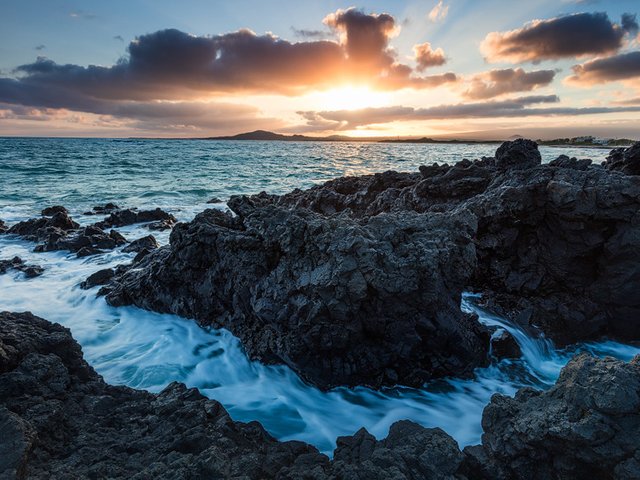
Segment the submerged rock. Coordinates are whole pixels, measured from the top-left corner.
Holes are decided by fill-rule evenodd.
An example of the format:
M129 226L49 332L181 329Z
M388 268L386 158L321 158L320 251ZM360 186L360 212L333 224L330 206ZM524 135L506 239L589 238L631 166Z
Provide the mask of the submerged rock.
M378 441L363 428L352 436L338 438L333 461L314 448L299 441L280 442L271 437L258 422L244 423L233 421L222 405L175 381L158 394L108 384L85 362L79 345L73 340L68 329L26 313L4 313L0 315L0 478L38 479L61 478L165 479L184 478L306 479L325 480L348 479L376 480L399 479L465 480L550 479L576 480L587 478L630 480L640 477L640 445L636 440L640 422L640 355L629 364L612 359L596 359L584 354L575 357L563 370L555 387L543 393L525 387L513 398L496 394L484 412L482 444L460 450L454 440L440 429L425 428L406 420L392 424L387 438Z
M108 233L101 229L95 226L87 226L61 236L56 232L50 234L44 239L44 243L36 246L35 251L42 252L47 251L66 250L77 253L80 257L101 253L106 250L111 250L128 242L119 232L112 230Z
M85 212L84 215L108 215L116 211L120 210L119 206L111 202L103 205L94 206L91 211Z
M483 328L458 309L463 287L479 292L528 328L538 327L560 345L607 336L623 340L640 339L640 216L640 177L620 174L587 162L562 159L551 165L543 165L535 142L518 140L502 144L493 158L420 168L420 173L385 172L381 174L340 178L304 191L299 190L280 196L265 194L232 197L227 203L236 216L210 209L174 229L169 246L154 252L106 287L108 301L114 305L134 304L144 308L175 313L230 330L239 337L250 355L265 362L286 363L307 380L323 388L339 385L418 385L426 379L444 375L464 375L485 362L489 339Z
M0 260L0 274L5 274L11 269L20 271L24 273L26 278L33 278L39 276L44 272L44 268L40 266L27 264L19 257L17 256L9 260Z

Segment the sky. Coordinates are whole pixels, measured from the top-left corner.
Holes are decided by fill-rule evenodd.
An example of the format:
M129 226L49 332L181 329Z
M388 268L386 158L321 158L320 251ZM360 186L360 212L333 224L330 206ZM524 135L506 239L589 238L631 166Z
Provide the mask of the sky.
M369 1L356 4L330 1L250 0L219 1L115 0L3 0L0 4L0 135L27 136L160 137L208 137L264 129L286 134L501 139L516 135L545 139L581 135L640 139L640 38L637 15L640 5L637 0L477 0Z

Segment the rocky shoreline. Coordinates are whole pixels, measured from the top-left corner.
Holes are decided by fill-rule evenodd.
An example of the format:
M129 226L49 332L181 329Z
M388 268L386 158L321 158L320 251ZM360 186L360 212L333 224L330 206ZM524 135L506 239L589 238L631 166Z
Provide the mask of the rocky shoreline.
M523 326L543 333L560 345L606 337L626 341L640 340L640 219L640 177L633 174L640 159L640 144L612 151L604 166L563 156L543 166L536 143L525 139L501 144L494 157L448 165L424 166L419 173L386 172L381 174L340 178L310 189L282 195L236 196L227 201L231 212L209 209L172 229L170 244L121 269L101 291L113 306L133 304L154 311L173 313L228 330L240 338L249 356L265 363L285 363L307 381L325 390L340 385L378 387L397 384L419 386L429 379L447 376L469 376L475 368L487 364L490 331L459 309L463 290L482 292L485 303Z
M484 411L482 444L460 450L454 440L439 428L427 429L407 420L393 424L386 439L377 440L364 429L349 437L339 437L333 460L300 441L277 442L257 423L234 422L221 404L175 382L158 394L109 385L83 360L81 347L74 341L68 329L27 313L0 312L0 478L14 479L63 478L142 478L345 479L437 479L458 480L580 478L631 479L640 477L640 446L636 440L640 425L640 356L627 363L609 358L599 359L583 354L576 356L563 370L555 386L545 393L524 387L512 398L496 394Z

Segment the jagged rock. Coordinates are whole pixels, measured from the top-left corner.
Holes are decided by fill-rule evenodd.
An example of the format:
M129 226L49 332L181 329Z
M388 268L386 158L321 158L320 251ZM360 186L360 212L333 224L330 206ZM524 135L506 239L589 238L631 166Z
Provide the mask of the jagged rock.
M224 203L222 202L224 201L217 197L214 197L212 198L205 203L209 204L213 204Z
M107 284L115 274L115 270L111 268L106 268L108 269L103 269L96 272L91 275L84 281L79 285L83 289L89 289L95 286Z
M157 241L153 235L149 235L133 241L128 245L124 247L122 251L127 253L134 252L140 252L143 250L151 251L156 249L160 246Z
M426 429L406 421L394 424L387 439L378 442L363 430L351 438L342 436L334 463L314 448L301 442L277 442L256 422L245 424L233 421L222 405L181 384L173 383L158 394L107 385L83 359L80 348L67 329L29 314L0 314L0 454L0 477L8 476L37 479L60 478L169 479L180 478L313 479L320 480L341 478L386 479L391 478L448 480L465 478L454 474L464 458L451 438L439 429Z
M640 141L627 148L617 148L611 151L605 162L605 168L616 171L619 171L628 175L640 175Z
M74 231L70 231L61 236L58 231L50 234L44 239L44 243L36 246L35 251L40 252L48 251L67 250L73 252L77 252L79 257L84 256L101 253L105 250L110 250L126 243L126 239L118 232L112 229L108 234L100 228L92 225Z
M237 217L209 210L173 231L170 245L140 260L135 269L113 279L107 301L117 305L134 303L141 307L179 314L234 331L253 358L289 364L304 378L323 387L360 382L375 386L398 383L418 384L431 376L466 373L465 368L483 364L483 333L459 313L458 302L462 285L482 293L526 327L538 327L560 345L607 336L624 340L640 338L640 246L640 178L613 173L602 167L562 160L553 165L541 165L535 142L520 140L504 143L493 158L420 168L420 173L385 172L381 174L340 178L304 191L297 190L282 196L262 194L232 197L227 203ZM394 345L405 344L410 346L399 356ZM460 346L454 354L446 350L454 343Z
M554 160L549 163L548 165L563 168L568 168L580 170L586 170L593 162L589 159L583 159L579 160L574 157L571 158L564 154L559 156Z
M70 231L78 229L79 225L70 218L66 212L59 212L49 217L45 217L30 219L16 224L10 227L7 233L11 234L15 234L20 236L27 240L34 241L44 241L52 235L61 237L66 235Z
M106 218L102 221L95 224L97 226L101 228L114 227L119 227L139 223L143 223L161 221L166 221L166 223L173 225L176 221L174 216L158 208L151 210L145 210L139 211L132 209L118 210L113 212Z
M563 369L555 386L545 393L528 388L521 389L513 399L496 393L484 411L482 423L483 427L482 447L464 450L486 470L482 478L528 480L544 480L552 478L575 480L589 478L627 480L640 478L640 444L637 439L640 428L640 355L628 364L611 358L597 359L586 354L579 354Z
M491 337L491 352L496 358L500 359L507 358L512 359L519 358L522 354L520 347L512 335L507 330L500 328L493 333Z
M48 207L42 210L41 213L42 216L52 216L56 214L57 213L61 213L68 214L68 210L63 206L62 206L56 205L58 206L54 206Z
M495 155L497 168L502 170L507 169L528 169L541 164L541 156L536 142L526 139L516 139L516 140L503 143L497 150Z
M0 234L2 234L7 233L7 232L9 228L4 221L0 220Z
M162 231L170 229L172 229L175 223L175 220L160 220L162 221L152 222L147 225L147 229L158 231Z
M0 260L0 274L5 274L8 270L12 269L20 271L24 273L26 278L33 278L39 276L44 272L44 268L40 266L35 265L25 264L21 258L16 256L10 260Z
M487 363L488 333L473 317L459 311L461 291L474 269L474 248L469 234L475 228L474 219L463 211L456 219L442 214L424 215L413 212L356 219L345 216L327 217L305 210L269 205L252 211L238 199L229 203L240 212L237 218L213 208L200 214L190 223L177 225L170 236L171 247L156 250L110 284L106 300L113 305L132 304L197 319L202 323L227 328L240 338L250 356L268 363L286 363L304 378L323 389L339 385L421 385L426 379L450 375L470 375L475 367Z
M308 479L321 480L353 479L360 480L517 480L578 479L631 480L640 477L640 445L636 439L640 426L640 355L629 364L609 358L597 359L585 354L578 355L563 369L556 385L545 393L524 387L512 398L496 394L484 411L482 444L459 451L456 442L440 429L424 428L406 420L392 424L388 437L378 441L363 428L351 437L339 437L333 461L300 441L277 442L257 423L234 422L221 404L175 382L158 394L107 385L83 359L81 350L66 328L26 313L19 314L5 312L0 315L0 478L38 479L61 478L165 479L184 478Z

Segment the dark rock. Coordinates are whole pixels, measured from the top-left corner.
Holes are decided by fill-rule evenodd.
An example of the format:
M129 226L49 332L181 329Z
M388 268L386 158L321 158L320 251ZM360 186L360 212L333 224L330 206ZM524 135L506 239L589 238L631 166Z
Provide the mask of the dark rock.
M207 201L206 203L209 204L214 204L223 203L223 200L222 200L217 197L213 197L213 198Z
M579 160L574 157L571 158L564 154L559 156L554 160L549 163L548 165L563 168L568 168L580 170L586 170L593 162L589 159L583 159Z
M175 220L160 220L162 221L152 222L147 225L147 229L158 231L162 231L170 229L172 229L175 224Z
M61 213L68 214L68 210L63 206L54 206L48 207L42 210L41 213L42 216L52 216L56 214L57 213Z
M299 190L280 196L265 194L231 197L227 203L237 217L211 209L173 230L170 245L152 253L106 287L108 301L115 305L131 304L190 317L207 324L228 328L240 338L252 358L288 364L307 380L321 386L362 383L375 386L403 383L413 385L439 375L462 375L483 364L488 341L474 320L460 313L458 304L463 286L479 292L527 328L538 327L560 345L607 336L623 340L640 339L640 216L640 178L565 159L542 166L535 142L518 140L504 143L493 158L420 168L420 173L385 172L381 174L340 178L304 191Z
M89 289L95 286L107 284L115 274L115 271L111 268L106 268L108 269L103 269L96 272L91 275L84 281L79 285L83 289Z
M40 266L34 265L25 264L21 258L16 256L10 260L0 260L0 274L4 274L11 269L20 271L24 273L26 278L33 278L39 276L44 272L44 268Z
M35 250L40 252L47 251L67 250L73 252L83 252L81 256L98 253L104 250L110 250L126 243L126 239L115 230L111 230L108 234L99 227L92 225L73 231L66 232L66 235L59 235L56 231L45 238L43 243L37 246Z
M134 304L197 319L202 323L227 328L240 338L250 356L268 363L286 363L308 381L325 389L338 385L421 385L429 378L450 375L471 375L474 367L487 363L488 333L473 317L459 311L461 290L474 269L474 251L470 233L475 228L474 219L463 211L453 222L449 215L406 212L396 215L381 215L359 220L347 216L327 217L302 209L291 209L270 205L238 217L213 209L202 212L189 224L177 224L171 235L171 246L148 254L140 264L112 282L107 299L112 305Z
M404 420L391 425L388 437L378 441L363 428L351 437L339 437L333 461L300 441L277 442L257 423L234 422L221 404L175 382L158 394L108 384L84 361L81 350L66 328L26 313L4 313L0 315L0 478L61 478L166 479L185 478L304 479L325 480L350 479L360 480L417 479L448 480L514 480L581 479L628 480L640 478L640 445L636 439L640 428L640 355L629 364L609 358L597 359L581 353L564 368L556 385L545 393L523 387L514 398L496 394L484 411L482 444L459 450L455 441L440 429L425 428Z
M521 389L514 398L496 394L484 411L482 423L484 431L481 449L464 449L486 467L489 475L484 478L528 480L564 479L569 480L591 478L618 480L640 478L640 444L637 439L640 428L640 355L628 364L611 358L597 359L586 354L579 354L564 368L555 386L545 393L528 388Z
M47 239L51 236L65 236L68 232L79 228L79 224L75 222L64 212L59 212L49 217L44 217L32 219L17 223L10 228L6 233L18 235L27 240L34 241L43 241Z
M497 150L495 155L497 168L504 170L507 169L527 169L541 164L541 156L539 152L537 143L533 141L525 139L515 139L517 140L504 142Z
M158 208L154 210L144 210L140 211L132 209L128 209L115 211L101 222L96 223L95 225L101 228L114 227L119 227L139 223L144 223L160 221L166 221L167 224L175 224L176 220L174 216Z
M9 228L5 223L4 221L0 220L0 234L3 234L8 232Z
M628 175L640 175L640 141L627 148L617 148L612 150L606 160L605 167L610 170L619 171Z
M135 240L125 247L124 247L122 251L127 253L134 252L140 252L143 250L151 251L156 249L160 246L153 235L149 235Z
M158 394L107 385L82 358L82 353L67 329L29 314L0 313L0 477L11 476L21 478L111 478L115 479L144 478L172 479L179 478L309 479L324 480L341 478L382 479L395 478L449 480L466 478L455 473L465 459L454 440L439 429L427 429L405 421L393 425L387 438L378 442L363 429L353 437L341 437L334 462L302 442L277 442L256 422L245 424L233 421L222 405L181 384L173 383Z
M520 358L522 354L520 347L512 335L507 330L500 328L493 333L491 337L491 351L492 355L499 359L507 358L511 359Z
M91 246L86 246L81 248L76 252L76 256L79 258L95 255L99 254L104 253L103 251Z

